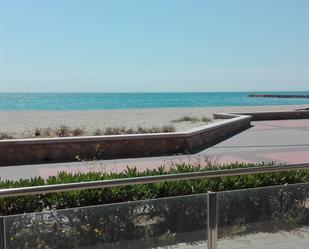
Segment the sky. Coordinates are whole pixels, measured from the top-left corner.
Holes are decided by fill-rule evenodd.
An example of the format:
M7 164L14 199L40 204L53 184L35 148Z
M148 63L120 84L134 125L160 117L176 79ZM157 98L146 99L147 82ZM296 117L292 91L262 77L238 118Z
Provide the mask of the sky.
M0 0L0 92L7 92L198 92L221 91L264 91L309 90L309 0L143 0L86 0Z

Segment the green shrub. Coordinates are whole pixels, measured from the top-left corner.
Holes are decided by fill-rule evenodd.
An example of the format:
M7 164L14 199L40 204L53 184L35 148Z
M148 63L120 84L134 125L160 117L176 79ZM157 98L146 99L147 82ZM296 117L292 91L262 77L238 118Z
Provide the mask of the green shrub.
M42 138L59 137L71 137L87 135L87 131L83 128L78 127L76 128L72 128L66 125L62 125L57 128L35 128L34 130L30 130L26 132L19 136L13 136L7 133L0 132L0 140L10 139L23 137L27 138L38 137ZM175 127L171 125L165 125L157 127L155 126L148 128L142 127L138 127L137 129L122 127L108 127L104 129L100 129L98 128L91 133L89 131L89 135L99 136L100 135L115 135L134 134L157 133L175 132Z
M204 193L208 191L222 191L238 189L252 188L275 185L309 182L309 177L308 170L300 170L298 171L272 173L243 176L233 176L210 179L205 178L196 180L184 181L165 182L145 185L137 185L122 187L102 189L75 191L42 195L35 195L23 197L16 197L0 199L0 214L8 215L29 212L37 212L43 210L59 209L91 205L150 199L166 197ZM210 170L216 170L216 168L204 167L198 165L178 164L170 168L160 167L156 169L148 169L141 172L134 168L128 168L124 171L119 173L104 173L100 172L78 173L74 174L65 172L61 172L56 176L51 176L45 180L40 177L15 181L0 181L0 189L7 188L13 188L25 186L33 186L66 183L90 181L114 179L171 174L183 173ZM258 165L252 164L239 164L237 163L223 166L219 169L230 169L242 167L265 166L265 164Z
M2 132L0 132L0 140L12 139L14 137L10 135L10 134Z
M206 117L202 117L201 120L201 121L206 123L211 122L211 119Z
M97 135L115 135L134 134L140 134L155 133L170 132L174 132L176 127L172 126L165 125L160 127L156 127L154 126L149 128L141 127L137 127L137 129L128 128L122 127L110 127L106 128L104 131L97 129L94 134Z
M172 120L172 122L177 122L175 123L180 122L194 122L192 123L201 121L199 120L200 119L196 117L184 116L178 119Z
M0 210L2 214L8 215L28 212L48 211L36 215L30 214L25 214L21 216L14 216L7 221L8 233L13 236L8 241L10 248L27 248L77 248L104 244L111 248L153 248L177 243L186 240L184 234L195 234L186 241L205 239L207 224L207 201L205 193L209 191L224 191L238 189L263 187L267 186L309 182L309 170L299 170L295 171L244 176L223 177L211 179L201 179L186 181L164 182L152 184L78 191L19 197L4 198L0 200ZM309 216L306 200L308 199L309 186L291 186L257 190L253 190L249 192L238 191L231 194L223 192L219 194L219 221L221 232L223 228L237 227L237 231L229 232L229 234L250 231L248 224L255 224L266 221L279 221L281 230L283 222L302 224ZM9 188L27 186L113 179L192 172L218 169L193 165L179 164L170 169L162 167L141 172L134 168L128 168L125 172L107 174L95 172L73 174L62 172L56 176L52 176L45 180L38 178L16 181L0 181L0 188ZM228 169L257 166L252 164L233 164L222 167ZM75 208L109 203L115 204L102 207ZM57 212L49 211L63 209Z
M93 135L95 136L99 136L104 134L104 130L103 132L102 130L98 128L94 131Z
M75 128L73 129L72 130L72 136L81 136L85 134L85 130L82 128Z
M194 123L201 122L208 123L212 120L210 118L204 117L200 118L196 117L184 116L178 119L173 120L171 121L175 123L184 122L189 122Z
M37 137L49 137L54 136L53 133L54 133L52 129L50 128L36 128L34 131L34 136Z
M70 127L69 127L65 125L61 125L56 132L56 135L59 137L66 137L70 136L70 129L71 131Z

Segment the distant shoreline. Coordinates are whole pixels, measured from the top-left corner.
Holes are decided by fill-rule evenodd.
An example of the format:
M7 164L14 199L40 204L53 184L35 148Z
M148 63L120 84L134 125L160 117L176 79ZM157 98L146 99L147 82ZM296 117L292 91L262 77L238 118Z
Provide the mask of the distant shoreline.
M248 95L248 97L261 98L309 98L309 95L293 95L277 94L252 94Z

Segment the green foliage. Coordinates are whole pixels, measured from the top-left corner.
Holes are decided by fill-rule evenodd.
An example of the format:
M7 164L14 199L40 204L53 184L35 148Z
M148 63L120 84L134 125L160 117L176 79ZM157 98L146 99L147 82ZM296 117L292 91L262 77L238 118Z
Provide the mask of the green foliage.
M201 120L203 122L207 123L211 121L211 119L206 117L202 117Z
M205 178L201 179L185 181L163 182L152 184L90 190L74 191L69 192L40 195L35 195L23 197L15 197L0 199L0 213L6 215L24 213L26 207L29 212L45 210L51 210L92 205L141 200L160 198L166 197L197 194L204 193L211 191L215 192L239 189L250 188L297 183L309 182L309 177L308 170L300 170L296 171L250 175L244 176L227 176L218 178L210 179ZM44 179L40 177L16 181L0 181L0 188L13 188L25 186L32 186L91 181L127 178L181 173L194 172L209 170L216 170L219 168L203 167L199 165L178 164L171 168L160 167L156 169L148 169L144 171L139 171L135 168L127 168L125 171L117 173L104 173L100 172L78 173L74 174L65 172L61 172L57 175ZM252 164L239 164L238 163L223 166L219 169L228 169L257 166L262 167L268 165L262 164L258 165Z
M19 137L11 135L7 133L0 133L0 140L10 139L23 137L27 138L31 138L35 137L39 138L60 137L72 137L88 135L98 136L101 135L113 135L136 134L159 133L175 132L175 127L171 125L164 125L159 127L155 126L147 128L143 127L137 127L136 129L123 127L109 127L102 129L97 128L94 132L88 132L83 128L78 127L76 128L72 128L66 125L62 125L57 128L36 128L32 131L29 131Z
M263 228L267 227L271 230L282 229L287 224L296 226L308 221L309 213L305 203L308 198L309 186L282 185L287 184L309 182L309 173L307 169L297 171L216 178L185 181L163 182L152 184L79 191L31 196L6 198L0 199L0 212L5 215L28 213L16 216L12 216L6 220L9 248L80 248L105 245L109 248L153 248L171 245L180 242L190 242L205 239L207 224L207 191L218 191L220 236L233 235L250 232L258 230L250 224L263 224ZM151 169L141 172L134 168L129 168L124 172L107 174L95 172L74 174L63 172L56 176L52 176L45 180L39 178L17 181L0 181L0 188L11 188L15 187L102 180L193 172L219 169L195 165L179 164L171 168L165 168ZM263 167L267 165L241 164L233 164L222 167L228 169L257 166ZM276 187L254 189L272 185L280 185ZM241 191L246 188L253 188L249 191ZM240 191L224 192L236 189ZM99 205L114 203L111 205ZM44 212L32 214L39 211Z
M140 134L155 133L170 132L174 132L176 127L168 125L164 125L160 127L155 127L155 126L148 128L141 127L137 127L137 129L128 128L122 127L109 127L104 130L101 130L97 129L94 134L99 135L115 135L134 134Z
M196 117L184 116L178 119L173 120L171 121L176 123L183 122L189 122L194 123L201 122L208 123L212 120L210 118L204 117L200 118Z
M0 132L0 140L12 139L13 138L10 134L2 132Z

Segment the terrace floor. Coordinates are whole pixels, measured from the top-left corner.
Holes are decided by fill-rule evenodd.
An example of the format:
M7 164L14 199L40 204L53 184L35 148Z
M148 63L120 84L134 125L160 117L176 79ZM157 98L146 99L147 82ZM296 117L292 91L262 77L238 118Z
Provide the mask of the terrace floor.
M236 237L232 238L220 239L218 241L217 248L220 249L262 249L260 248L269 249L307 249L309 244L309 228L304 226L303 228L295 229L291 231L279 231L275 233L259 233ZM207 240L202 242L196 243L188 245L186 244L180 244L170 247L170 249L203 249L207 248ZM159 249L164 249L163 247Z
M278 163L283 163L292 164L309 162L309 119L301 120L289 120L252 122L253 127L218 144L212 147L206 149L196 154L185 156L181 155L177 156L138 158L99 161L91 162L80 162L34 165L0 167L0 177L3 179L12 179L29 178L37 176L47 177L51 175L56 175L58 171L77 172L100 171L121 171L128 166L135 166L141 170L148 168L154 168L163 165L169 166L179 162L183 162L202 163L210 160L215 163L223 164L237 162L253 163L274 161Z
M280 231L276 233L260 233L238 237L231 239L223 239L218 241L218 249L258 249L262 248L273 249L304 249L309 247L309 228L300 228L302 229L297 229L290 231Z

